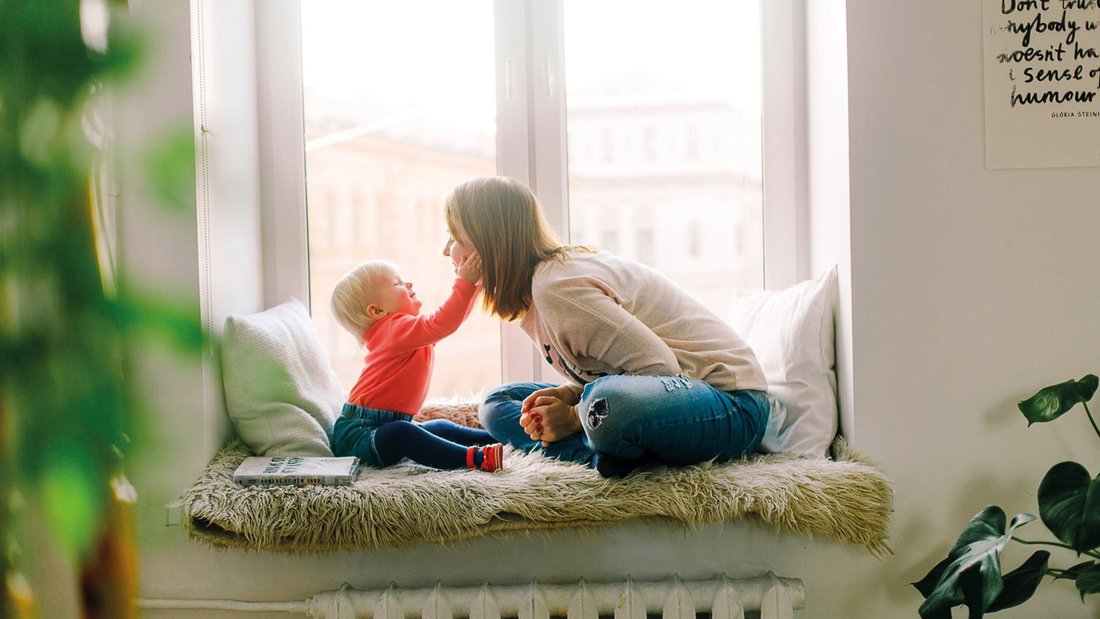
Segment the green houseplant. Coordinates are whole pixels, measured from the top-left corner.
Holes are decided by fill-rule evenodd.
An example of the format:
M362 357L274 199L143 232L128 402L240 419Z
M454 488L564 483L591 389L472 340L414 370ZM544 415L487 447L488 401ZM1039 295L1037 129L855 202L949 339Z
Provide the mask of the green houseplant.
M947 557L932 568L924 578L912 585L926 598L918 610L922 619L950 619L952 606L966 605L972 619L1024 603L1033 595L1045 576L1073 580L1081 596L1100 592L1100 476L1092 477L1085 467L1076 462L1066 461L1053 466L1041 480L1038 490L1039 519L1059 541L1025 541L1014 536L1015 530L1036 519L1035 515L1020 513L1006 523L1006 513L996 505L987 506L971 519L952 547ZM1088 406L1097 389L1099 377L1090 374L1079 380L1071 380L1042 389L1017 405L1029 424L1053 421L1080 404L1099 437L1100 430ZM1016 569L1003 574L999 555L1009 542L1075 551L1078 561L1070 567L1056 568L1049 565L1051 551L1038 550Z
M75 564L83 617L124 617L136 614L136 568L127 503L133 490L125 480L126 459L140 433L141 408L129 380L127 351L133 343L156 336L196 350L204 344L199 321L174 303L129 285L102 253L104 230L100 220L106 192L96 187L106 173L111 144L109 120L97 115L97 101L122 77L135 74L141 54L138 28L128 27L126 2L0 0L0 501L0 618L38 615L34 584L24 577L26 558L21 544L30 528L41 531ZM171 171L159 170L162 178L172 177ZM189 170L193 179L193 144Z

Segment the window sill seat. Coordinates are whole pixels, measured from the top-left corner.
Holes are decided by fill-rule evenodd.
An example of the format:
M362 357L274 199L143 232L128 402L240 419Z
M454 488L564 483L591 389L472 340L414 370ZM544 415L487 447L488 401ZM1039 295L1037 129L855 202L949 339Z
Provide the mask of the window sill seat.
M566 528L592 528L632 519L656 519L691 527L712 523L752 519L807 538L819 535L847 544L862 545L874 556L889 555L888 527L892 509L892 492L888 481L878 469L850 451L841 437L833 444L833 459L813 459L767 454L728 464L654 469L633 474L622 480L606 480L584 466L511 451L507 456L508 469L494 474L472 471L439 471L408 463L381 470L366 469L351 486L243 487L232 482L232 472L249 451L242 443L232 442L217 455L184 496L184 527L190 537L219 548L236 548L282 552L317 552L404 547L420 543L446 543L483 536Z

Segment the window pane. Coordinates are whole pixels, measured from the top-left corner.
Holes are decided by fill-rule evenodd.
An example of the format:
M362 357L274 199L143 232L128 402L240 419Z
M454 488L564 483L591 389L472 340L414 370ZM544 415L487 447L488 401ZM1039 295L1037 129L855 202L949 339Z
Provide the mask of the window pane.
M331 316L329 301L334 285L342 275L366 259L385 259L395 263L405 278L414 283L426 312L433 311L447 298L454 275L450 260L441 254L447 237L442 202L451 188L472 177L495 173L495 98L492 1L488 0L459 2L407 0L396 2L312 0L301 3L311 307L318 330L346 389L352 386L362 367L363 353L352 335L342 330ZM437 344L435 369L429 396L468 395L484 386L500 383L500 323L477 309L456 333Z
M758 0L565 0L565 34L569 192L571 243L594 245L644 262L664 272L723 316L735 291L763 289L763 250L760 99L761 95L760 21Z

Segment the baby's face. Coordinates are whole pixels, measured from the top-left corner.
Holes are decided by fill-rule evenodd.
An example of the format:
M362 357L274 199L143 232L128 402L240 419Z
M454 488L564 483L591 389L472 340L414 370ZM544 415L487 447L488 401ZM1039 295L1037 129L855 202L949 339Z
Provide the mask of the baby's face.
M418 315L422 303L417 297L411 282L405 282L397 271L390 270L375 283L374 294L374 304L379 306L388 314L400 313Z

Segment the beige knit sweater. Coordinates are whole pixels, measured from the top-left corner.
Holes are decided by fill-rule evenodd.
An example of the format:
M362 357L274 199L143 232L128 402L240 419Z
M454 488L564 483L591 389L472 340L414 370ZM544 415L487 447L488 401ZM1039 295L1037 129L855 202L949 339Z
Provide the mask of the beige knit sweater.
M662 274L638 262L605 252L571 252L565 260L550 259L537 267L532 284L532 303L520 325L549 363L580 386L604 375L678 375L701 380L720 390L767 389L765 376L752 350L726 322Z

